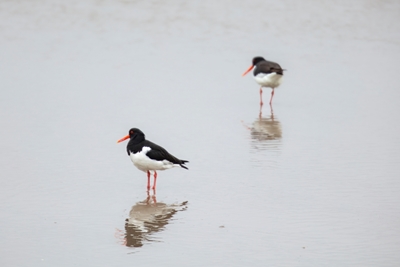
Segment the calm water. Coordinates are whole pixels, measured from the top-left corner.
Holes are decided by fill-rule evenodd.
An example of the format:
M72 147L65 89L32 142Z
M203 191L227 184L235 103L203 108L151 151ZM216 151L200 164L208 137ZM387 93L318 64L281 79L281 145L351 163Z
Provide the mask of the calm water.
M0 266L380 266L400 266L400 226L400 79L400 5L398 1L191 1L38 1L0 1L0 97L0 161L1 167L0 194ZM126 154L125 144L115 144L133 126L144 131L148 139L162 145L178 157L189 160L189 170L175 169L159 173L157 195L146 194L146 175L134 168ZM258 86L250 76L240 77L250 64L252 57L260 55L279 63L287 70L282 86L276 90L272 112L266 103L260 112ZM268 102L270 90L264 90L264 102Z

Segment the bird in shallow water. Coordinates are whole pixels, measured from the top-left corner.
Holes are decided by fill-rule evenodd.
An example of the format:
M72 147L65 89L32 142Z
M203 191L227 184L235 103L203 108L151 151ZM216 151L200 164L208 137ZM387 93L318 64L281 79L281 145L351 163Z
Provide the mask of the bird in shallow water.
M262 87L268 87L272 88L271 96L269 104L272 105L272 101L274 94L274 89L278 87L281 83L284 69L281 68L280 65L274 62L265 60L263 57L254 57L252 61L252 65L241 75L244 76L254 68L253 74L256 81L260 86L261 84L260 91L260 105L263 106L262 95Z
M143 171L147 173L148 182L147 185L147 189L150 190L150 180L151 172L154 172L154 180L152 189L155 190L156 188L157 170L164 170L179 166L185 169L189 169L184 165L189 161L179 159L169 153L162 147L147 140L146 140L145 135L141 130L136 128L129 129L129 134L116 142L119 143L130 138L130 140L127 145L127 152L131 159L133 163L138 169Z

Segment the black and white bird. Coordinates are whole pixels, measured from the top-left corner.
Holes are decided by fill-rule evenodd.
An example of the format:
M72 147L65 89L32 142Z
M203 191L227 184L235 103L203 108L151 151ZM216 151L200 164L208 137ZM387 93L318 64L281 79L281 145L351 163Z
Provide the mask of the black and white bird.
M274 95L274 89L278 87L282 83L283 70L280 65L274 62L265 60L263 57L254 57L252 61L252 65L241 75L244 76L254 68L253 74L256 81L261 86L260 91L260 105L263 105L262 96L262 87L268 87L272 88L271 97L269 104L272 105L272 99Z
M157 170L164 170L179 166L185 169L189 169L184 165L189 161L179 159L169 153L162 147L147 140L146 141L145 135L142 131L136 128L129 129L129 134L116 142L119 143L129 138L131 138L127 145L127 152L131 159L133 163L138 169L147 173L148 182L147 185L147 189L150 190L150 180L151 172L154 172L154 181L152 189L155 190L156 186Z

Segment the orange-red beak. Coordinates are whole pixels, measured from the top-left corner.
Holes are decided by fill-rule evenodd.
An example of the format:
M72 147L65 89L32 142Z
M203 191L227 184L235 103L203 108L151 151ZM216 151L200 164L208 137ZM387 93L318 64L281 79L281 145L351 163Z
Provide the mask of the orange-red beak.
M252 65L241 75L244 76L254 68L254 65Z
M119 143L126 140L127 139L129 139L131 137L128 135L118 140L117 143Z

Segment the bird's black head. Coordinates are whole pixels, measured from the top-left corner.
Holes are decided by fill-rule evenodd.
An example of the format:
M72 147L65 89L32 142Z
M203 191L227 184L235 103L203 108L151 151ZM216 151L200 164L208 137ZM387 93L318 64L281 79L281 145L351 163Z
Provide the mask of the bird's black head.
M117 141L117 143L119 143L128 139L129 137L131 141L134 140L136 140L133 142L140 142L145 140L145 136L143 132L139 129L135 128L131 128L129 131L129 134L126 136Z
M129 131L129 135L130 139L135 139L139 137L144 139L145 137L145 135L140 129L136 128L131 128Z
M262 57L254 57L252 61L253 66L254 66L258 63L262 61L267 61Z

